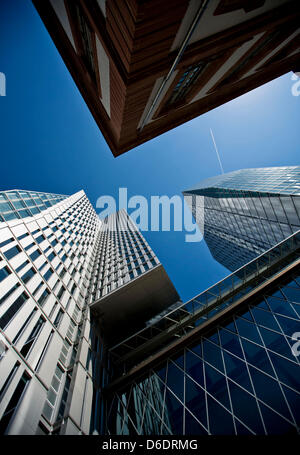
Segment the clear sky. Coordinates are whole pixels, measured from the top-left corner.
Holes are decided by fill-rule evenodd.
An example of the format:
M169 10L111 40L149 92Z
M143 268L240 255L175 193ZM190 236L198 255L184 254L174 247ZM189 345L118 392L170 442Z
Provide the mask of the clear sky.
M102 136L42 22L30 0L0 0L0 71L6 75L6 97L0 97L0 110L1 190L17 188L65 194L71 194L83 188L94 206L98 197L104 194L117 196L119 187L127 187L129 196L142 195L148 198L152 195L175 195L204 179L221 172L208 129L212 128L225 172L248 167L299 165L300 148L299 143L300 96L293 96L291 90L295 81L291 80L292 73L287 74L249 93L156 138L130 151L118 158L114 158ZM178 232L145 232L144 235L168 272L183 300L187 300L225 276L229 272L213 260L204 242L192 243L185 242L185 234Z

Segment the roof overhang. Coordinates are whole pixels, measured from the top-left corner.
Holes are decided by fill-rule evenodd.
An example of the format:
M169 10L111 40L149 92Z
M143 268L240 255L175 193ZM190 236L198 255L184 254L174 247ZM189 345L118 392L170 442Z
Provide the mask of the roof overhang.
M114 341L119 338L143 327L147 321L180 299L180 298L174 286L162 265L160 264L123 286L94 302L90 306L92 312L97 318L104 337L109 341Z

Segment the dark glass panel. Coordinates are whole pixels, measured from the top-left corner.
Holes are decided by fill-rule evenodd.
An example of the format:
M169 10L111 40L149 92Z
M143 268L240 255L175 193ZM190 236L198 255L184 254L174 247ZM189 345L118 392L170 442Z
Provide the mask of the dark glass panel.
M284 393L288 402L292 412L295 420L298 424L299 426L300 418L300 394L284 386L283 387Z
M209 396L208 397L208 409L210 425L210 430L211 434L227 434L225 435L235 434L232 415L228 412Z
M287 287L282 288L282 290L287 299L297 303L300 303L300 289L299 287L295 288L289 286L285 286Z
M186 409L185 412L185 434L188 435L207 435L208 433L199 423Z
M167 385L183 403L184 399L184 374L175 364L170 361L169 360L168 366Z
M243 358L243 355L240 343L238 336L234 334L223 329L220 332L221 343L223 347L234 354L238 355L241 358Z
M268 357L264 348L258 345L246 340L242 339L242 344L244 349L246 360L253 365L259 368L274 377L274 373Z
M296 433L295 427L289 423L279 415L271 410L271 409L260 403L260 407L266 428L267 434L272 435L272 434L277 435Z
M205 399L205 394L204 390L200 387L193 381L186 376L186 381L185 388L186 386L185 404L186 406L204 426L207 427L206 402Z
M204 378L203 367L203 363L202 359L201 359L188 350L186 350L186 364L185 371L195 380L202 386L204 387Z
M233 410L234 415L240 419L246 425L253 431L257 434L264 434L264 430L255 398L230 381L229 382L229 387Z
M247 390L253 393L252 387L247 369L246 364L237 358L225 352L223 352L224 358L227 375L229 377Z
M210 363L221 371L223 372L224 370L221 352L220 348L212 343L205 339L203 339L203 359Z
M270 357L275 369L279 379L281 381L297 390L300 390L300 365L290 361L284 358L270 352Z
M250 371L256 393L259 399L260 399L286 417L290 419L290 414L279 386L277 381L272 379L254 368L249 366Z
M172 433L179 435L183 433L183 406L174 396L170 391L166 390L165 406L164 413L164 419L165 423L169 422L171 427Z
M293 308L289 302L279 299L271 297L269 297L268 300L269 303L271 308L274 313L280 314L288 316L295 318L297 318L297 315L293 309Z
M240 318L236 318L236 322L240 335L254 341L258 343L261 343L261 341L257 328L254 324Z
M216 370L205 363L206 386L206 391L208 392L230 410L230 405L227 387L225 376L220 373Z
M295 332L299 332L300 330L300 321L298 320L291 319L283 316L277 315L277 317L278 321L282 328L283 332L290 336Z

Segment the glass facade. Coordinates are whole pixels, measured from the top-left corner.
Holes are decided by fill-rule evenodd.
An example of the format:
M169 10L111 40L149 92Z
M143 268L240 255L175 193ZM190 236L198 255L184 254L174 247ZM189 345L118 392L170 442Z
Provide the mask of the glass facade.
M218 283L220 290L218 311L208 313L208 319L203 319L204 310L184 315L176 321L176 310L168 315L169 321L173 318L174 336L156 343L154 334L158 324L152 328L152 350L147 350L145 342L143 359L136 356L134 338L125 340L111 351L129 377L126 383L118 383L110 390L111 397L107 411L107 434L129 434L210 435L231 434L235 435L252 434L292 434L300 431L300 367L299 357L294 355L292 349L294 345L293 334L300 331L300 297L299 234L296 234L294 246L287 247L292 253L284 263L277 257L277 267L271 264L272 251L262 256L245 267L257 271L255 281L248 275L243 283L237 285L235 298L229 297L227 285L223 289L222 282ZM149 365L139 372L141 379L136 380L130 375L132 364L138 367L139 361L149 358ZM159 355L163 344L169 351L161 354L161 360L151 361L153 354ZM176 347L180 338L197 330L199 334L188 337ZM230 306L239 301L238 305L226 313L222 312L226 307L226 301ZM192 300L203 301L203 293ZM281 246L282 258L285 250L286 241ZM139 333L141 345L144 333ZM129 362L129 352L135 357ZM199 332L200 326L206 323L205 327ZM212 319L219 312L221 317ZM186 303L181 309L189 309ZM256 268L261 264L261 272ZM258 289L264 283L263 290ZM184 326L188 329L184 334Z
M17 190L0 192L0 222L29 217L39 213L45 210L68 197L68 196L37 192Z
M90 292L90 298L91 302L97 300L142 274L159 264L158 260L154 253L145 239L138 230L124 209L118 212L110 215L104 219L99 231L99 237L97 243L97 259L94 266L93 273L94 280Z
M299 357L293 354L294 334L300 332L300 231L294 233L225 278L185 303L180 302L171 282L164 289L164 275L157 275L162 266L148 244L124 210L113 214L101 221L84 193L80 191L72 196L45 195L45 209L36 199L35 204L41 208L37 214L0 222L0 332L1 336L0 413L1 433L8 434L269 434L297 433L300 423ZM17 193L23 202L34 197L34 193L18 190L4 193L16 212ZM163 303L154 315L150 311L162 294ZM119 328L117 320L118 313L125 314L125 308L130 309ZM143 313L143 322L135 325L139 308ZM143 291L150 277L148 292Z
M214 258L228 269L234 271L288 236L300 229L300 166L290 167L254 169L247 169L233 172L208 179L183 193L204 236L206 242Z

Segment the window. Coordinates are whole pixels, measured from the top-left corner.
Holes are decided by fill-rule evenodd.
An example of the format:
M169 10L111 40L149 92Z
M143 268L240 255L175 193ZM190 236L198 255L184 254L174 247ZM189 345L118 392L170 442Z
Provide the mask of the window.
M0 270L0 282L4 280L10 273L11 275L11 273L10 269L6 266L5 266L1 269Z
M16 245L10 249L4 252L3 253L7 259L8 260L12 259L14 257L21 252L21 251L20 247Z
M44 274L44 278L46 281L49 280L49 279L52 275L54 272L52 268L50 267L46 273Z
M42 306L45 302L47 298L50 294L50 291L47 289L45 289L38 300L38 303Z
M34 342L38 336L41 330L43 325L46 321L41 315L38 320L28 338L24 344L20 352L23 357L26 358Z
M76 24L76 28L78 32L76 37L77 45L79 52L86 67L94 83L96 83L96 69L94 61L94 34L86 17L85 16L81 6L77 3L73 2L69 2L70 8L73 18L73 19Z
M4 393L7 389L7 388L15 374L17 370L20 365L21 364L17 361L14 366L11 370L1 389L0 392L0 400L1 400Z
M20 329L18 331L13 340L13 343L16 343L18 339L23 332L25 328L28 324L29 322L35 314L37 310L36 306L33 310L22 325Z
M18 240L21 240L29 235L28 233L25 233L17 237Z
M62 297L65 291L65 289L62 285L59 291L57 296L59 300L61 297Z
M31 243L24 248L25 251L27 251L35 245L33 242Z
M60 309L57 314L53 324L54 324L55 327L58 327L61 321L64 314L64 311L61 309Z
M2 247L8 244L14 240L13 238L10 238L0 243L0 247Z
M51 252L47 258L50 262L51 261L55 258L56 255L53 251L52 254Z
M38 258L41 254L41 251L38 249L36 250L31 254L30 255L31 260L33 261Z
M29 298L26 292L23 292L2 316L0 319L0 328L3 329L10 323L13 318L23 305L28 298Z
M32 268L30 268L21 278L24 284L26 284L35 274L36 273L34 269Z
M26 260L25 262L21 264L17 269L16 267L16 272L19 273L28 263L29 265L29 260Z
M30 379L29 375L25 372L24 372L11 398L6 408L1 420L0 425L0 434L5 434L15 410L17 407L20 401L25 388L27 384Z
M0 305L2 305L5 301L20 285L21 284L17 283L0 299Z
M42 234L36 238L35 239L35 240L38 244L44 241L45 240L45 236Z
M47 401L45 403L43 411L43 415L45 416L48 421L51 421L52 419L58 392L62 381L64 372L59 365L57 365L54 376L53 377L51 385L48 391L47 397Z

